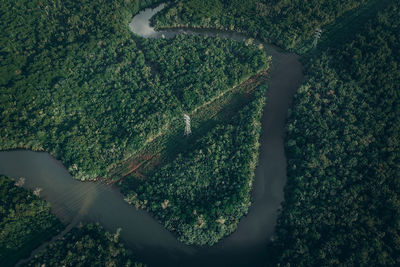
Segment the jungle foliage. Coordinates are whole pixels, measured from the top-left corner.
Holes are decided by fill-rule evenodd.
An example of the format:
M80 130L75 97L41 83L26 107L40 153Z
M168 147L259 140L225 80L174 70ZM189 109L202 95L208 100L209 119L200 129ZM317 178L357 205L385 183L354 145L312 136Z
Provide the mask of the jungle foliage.
M261 133L261 118L265 101L266 86L264 85L255 90L250 101L231 121L217 125L197 141L190 151L178 155L176 159L157 170L151 175L143 179L131 178L126 180L122 186L127 201L139 208L144 208L150 211L171 231L176 233L179 240L187 244L212 245L235 230L240 218L246 214L251 203L251 197L250 192L258 157L259 138Z
M61 229L62 225L54 215L50 211L50 205L30 192L14 185L14 181L9 178L4 176L0 176L0 266L12 266L22 257L29 255L30 251L55 234Z
M0 141L0 150L23 148L38 151L48 151L63 163L75 177L83 180L107 176L110 168L127 158L155 137L163 133L174 118L181 117L183 112L189 112L196 107L253 74L266 67L266 53L256 47L229 40L196 36L178 36L172 40L145 40L133 35L128 28L130 19L139 9L160 1L84 0L79 2L54 0L13 1L7 0L2 2L0 28L0 112L1 116Z
M399 1L393 1L391 5L363 27L359 33L336 49L328 50L319 57L312 60L307 68L308 78L298 91L288 124L288 133L286 150L288 159L288 180L285 192L285 200L282 213L278 221L276 239L271 248L272 266L400 266L400 260L400 110L400 5Z
M156 27L160 28L177 27L191 27L214 28L235 31L244 32L258 39L264 40L270 43L274 43L286 49L304 53L313 46L314 34L317 29L334 22L338 18L346 12L354 9L366 3L366 0L341 0L337 1L325 0L289 1L283 0L178 0L172 3L169 7L157 14L153 21Z
M144 267L145 265L137 261L133 256L131 251L127 249L119 240L119 230L114 234L110 234L97 224L88 224L74 228L62 238L48 245L45 249L40 252L30 261L25 265L38 267L45 266L108 266L112 267L121 266L125 266Z

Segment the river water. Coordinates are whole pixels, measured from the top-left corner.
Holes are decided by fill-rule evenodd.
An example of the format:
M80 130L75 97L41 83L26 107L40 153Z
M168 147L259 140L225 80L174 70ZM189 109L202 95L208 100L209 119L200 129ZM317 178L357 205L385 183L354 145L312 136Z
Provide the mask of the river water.
M267 96L267 103L262 120L263 132L261 142L259 160L252 191L253 203L247 216L240 221L238 228L233 234L211 247L188 246L181 243L149 214L127 204L117 188L100 182L81 182L74 180L62 164L47 153L24 151L0 152L0 173L12 177L25 177L26 181L24 187L28 189L42 188L41 197L51 203L53 212L66 224L79 221L98 222L108 231L115 232L118 228L122 228L120 237L134 252L141 260L152 266L262 266L266 260L265 255L266 246L274 232L279 208L283 199L283 189L286 182L286 161L284 150L285 119L293 96L303 78L302 67L297 55L281 52L273 46L263 44L267 52L273 59ZM149 19L165 6L163 4L154 9L146 9L135 16L129 26L134 33L145 38L170 38L180 33L216 36L243 41L247 37L241 34L211 30L171 30L156 32L149 24Z

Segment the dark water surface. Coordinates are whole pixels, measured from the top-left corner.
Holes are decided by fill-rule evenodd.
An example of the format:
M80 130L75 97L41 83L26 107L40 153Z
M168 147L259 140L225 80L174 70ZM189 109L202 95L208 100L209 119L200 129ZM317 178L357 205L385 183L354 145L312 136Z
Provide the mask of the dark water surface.
M265 249L274 231L280 205L283 200L283 189L286 182L286 159L284 153L285 120L291 100L303 77L301 64L295 54L283 53L273 46L263 44L268 54L273 57L273 63L267 96L267 103L262 120L263 134L261 140L259 161L253 186L253 203L247 216L240 221L237 231L212 247L195 247L182 244L167 230L145 211L139 211L126 203L116 187L97 182L79 182L73 179L63 165L48 154L28 151L0 152L0 173L12 177L26 177L26 182L24 187L28 189L42 188L41 196L51 203L53 212L65 223L84 221L99 222L107 231L115 232L118 228L122 228L121 237L140 259L152 266L261 266L265 261ZM235 33L210 30L172 30L156 32L149 25L149 19L164 6L160 6L154 9L146 9L133 18L130 28L135 34L147 38L170 38L180 33L197 34L230 38L241 41L247 38L243 35Z

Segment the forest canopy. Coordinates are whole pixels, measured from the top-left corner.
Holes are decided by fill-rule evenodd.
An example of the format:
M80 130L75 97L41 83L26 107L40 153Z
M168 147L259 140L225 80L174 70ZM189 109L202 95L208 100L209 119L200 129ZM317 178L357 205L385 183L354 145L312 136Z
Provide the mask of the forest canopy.
M158 169L151 175L142 180L132 177L123 182L122 189L127 201L139 208L144 208L154 213L156 217L165 225L167 229L176 233L180 241L188 244L211 245L230 234L237 228L240 218L246 214L251 203L251 197L250 193L258 158L259 138L261 134L261 118L265 101L266 86L264 85L255 90L252 94L251 99L231 120L217 125L202 137L196 140L193 148L185 153L177 155L174 160Z
M50 212L50 205L31 192L27 191L20 187L24 182L23 178L15 181L5 176L0 176L0 266L12 266L21 258L29 255L30 251L57 233L62 227L62 223Z
M178 36L171 40L146 40L132 34L128 27L129 21L138 10L158 1L84 0L77 4L73 0L61 1L16 1L7 0L2 3L0 26L0 111L1 116L0 141L0 151L20 148L49 152L61 161L75 177L83 180L107 176L111 168L127 158L151 140L168 130L169 125L174 118L179 117L225 91L266 67L265 51L232 40L194 36Z
M255 74L268 68L269 62L263 49L226 39L179 35L170 40L146 40L131 33L127 25L134 14L143 8L161 1L83 0L78 4L74 1L48 0L18 1L4 0L2 4L0 26L0 150L23 148L49 152L63 161L73 175L82 180L108 176L112 168L170 129L174 119L195 110ZM392 5L372 19L344 41L323 51L320 46L305 58L307 78L297 92L287 125L286 149L288 179L283 207L272 242L267 251L272 266L400 266L400 242L400 87L400 2L393 1ZM192 150L180 153L141 180L129 175L121 184L127 202L150 212L185 244L212 245L233 232L251 204L251 186L258 155L258 145L261 128L260 121L265 100L265 85L255 91L248 104L229 120L219 123L195 141ZM320 1L316 0L298 1L275 0L271 1L182 0L173 2L154 19L155 27L200 27L239 31L299 53L309 52L314 45L315 31L336 22L349 11L353 11L373 1L361 0ZM8 177L0 176L0 262L9 265L60 229L60 223L50 212L50 206L33 194L18 187ZM114 235L105 232L96 224L77 228L49 247L30 262L30 266L95 264L106 263L110 265L140 265L118 240L118 232Z
M119 230L113 234L105 231L102 227L97 224L89 224L85 225L80 225L69 232L61 239L56 241L41 251L31 260L26 265L38 267L45 266L80 266L84 267L89 266L124 266L145 267L146 265L136 260L131 251L126 248L119 240Z
M393 1L391 5L363 26L356 36L336 48L326 51L319 56L311 59L307 68L308 77L297 93L287 127L288 131L286 152L288 159L288 180L285 192L285 200L282 213L278 221L276 239L268 250L272 260L269 265L274 266L400 266L400 260L400 141L400 5L399 1Z
M183 27L191 27L214 28L235 31L244 32L256 38L267 42L276 44L286 49L302 53L306 52L313 47L314 36L317 29L321 28L325 25L333 23L346 12L353 10L367 2L366 0L340 0L336 1L326 0L308 0L298 1L276 0L179 0L171 2L169 7L157 14L153 21L156 28Z

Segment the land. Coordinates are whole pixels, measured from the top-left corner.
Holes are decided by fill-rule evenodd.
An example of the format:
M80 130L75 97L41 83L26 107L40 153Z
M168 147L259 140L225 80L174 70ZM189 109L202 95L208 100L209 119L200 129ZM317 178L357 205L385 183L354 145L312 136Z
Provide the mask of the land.
M136 260L132 252L123 245L119 240L119 231L112 234L105 231L99 224L88 224L84 225L80 224L69 232L62 238L50 244L31 259L26 266L69 266L127 266L144 267L146 265Z
M273 265L277 263L299 266L324 266L328 265L361 266L397 266L400 262L400 224L399 180L400 170L399 118L400 110L400 77L399 64L400 60L399 17L400 6L398 2L393 2L364 24L353 37L309 60L307 70L308 76L297 92L287 128L286 152L288 159L288 180L285 190L285 200L282 214L278 221L276 241L272 243L270 249Z
M127 27L128 20L139 10L160 1L114 1L109 6L100 1L87 1L76 6L72 1L56 2L6 2L1 28L0 77L2 127L0 131L0 150L23 148L50 152L62 161L77 178L84 180L103 178L120 186L128 203L149 211L185 244L212 245L233 232L251 204L252 183L258 156L261 114L265 103L266 82L271 61L259 47L224 39L181 35L169 40L148 40L132 35ZM395 1L304 1L294 4L287 1L187 1L174 1L154 18L153 23L158 29L178 27L211 28L238 31L303 55L306 77L295 96L287 123L286 147L288 180L285 189L285 200L273 240L265 251L268 256L267 266L296 266L357 265L396 266L400 264L400 203L398 198L400 169L399 121L400 107L399 3ZM112 246L102 249L107 260L116 264L132 262L121 245L115 245L110 234L103 234L98 226L88 226L74 232L41 254L36 262L71 263L76 252L66 256L62 249L83 238L82 244L98 242ZM45 218L36 222L47 234L33 243L30 235L13 237L17 243L22 255L54 233L56 223L46 207ZM192 116L194 134L189 138L182 138L182 113L188 113ZM2 188L13 188L10 181L3 177ZM18 231L4 226L2 230L6 236ZM13 202L3 190L4 206ZM315 31L322 28L322 37L316 41ZM4 259L13 253L3 249ZM90 241L94 235L101 241ZM83 13L88 20L78 19Z
M51 213L49 204L42 200L32 192L26 191L20 187L24 182L23 178L15 181L5 176L0 176L0 266L12 266L21 258L27 257L33 249L50 238L58 233L63 227L60 221Z
M106 6L103 1L84 1L78 5L73 1L56 2L48 1L23 1L16 4L12 1L6 1L3 8L4 14L1 24L1 75L0 86L2 92L0 106L2 125L0 132L0 150L27 149L38 151L47 151L61 161L76 178L82 180L109 179L112 169L129 158L157 137L168 133L171 125L175 125L185 112L189 113L261 71L268 69L268 61L263 50L227 39L209 38L201 36L178 36L172 40L148 40L135 36L128 27L131 17L141 8L156 3L156 1L141 2L116 1Z
M51 237L62 233L65 226L50 212L50 204L40 199L40 190L28 191L22 188L25 179L14 179L4 176L0 176L0 219L0 266L14 266L20 259L29 258L31 251L41 244L45 244ZM92 266L102 264L109 266L146 266L136 260L131 251L127 249L119 240L119 231L113 234L106 232L101 226L94 224L79 224L61 237L48 244L28 261L22 264L26 266L58 266L62 265L75 266Z
M159 29L174 27L214 28L232 31L243 32L257 39L265 41L267 43L271 43L290 51L294 51L299 54L304 54L310 51L314 46L315 34L316 30L328 25L335 25L348 15L354 16L353 10L359 10L368 4L373 3L374 7L363 9L363 11L377 10L375 4L383 1L352 0L330 1L309 0L295 3L283 0L269 1L252 0L248 1L208 0L210 1L192 0L185 0L181 1L172 1L169 7L157 14L153 21L154 26ZM350 22L345 24L351 26Z
M241 217L246 214L251 203L250 195L254 173L258 158L259 139L261 132L261 118L265 101L266 85L258 87L249 97L248 103L229 119L226 117L220 122L215 121L213 127L192 143L187 140L178 144L183 145L186 149L169 162L161 160L163 164L155 170L146 170L145 177L130 176L122 184L122 192L126 195L126 199L129 203L152 212L170 230L177 234L179 240L188 244L212 245L235 230Z

